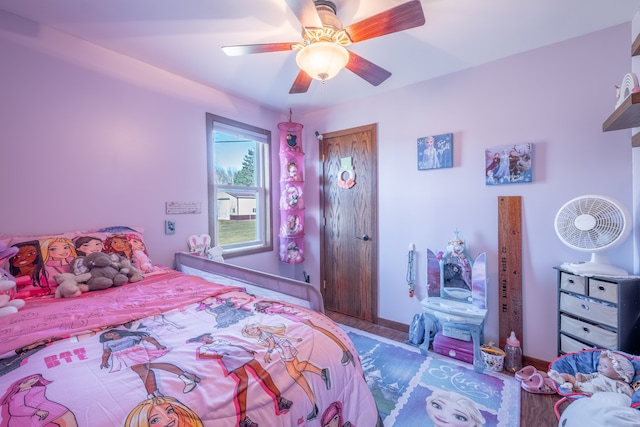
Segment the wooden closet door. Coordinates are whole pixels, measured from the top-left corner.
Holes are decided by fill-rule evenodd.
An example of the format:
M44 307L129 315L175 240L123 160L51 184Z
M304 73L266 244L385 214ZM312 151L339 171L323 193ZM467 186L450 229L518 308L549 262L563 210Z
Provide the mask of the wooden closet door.
M324 134L320 144L320 153L323 160L320 203L322 214L321 233L321 288L326 309L377 323L378 288L377 191L377 126L373 124L352 129ZM344 169L345 162L352 165L356 184L349 188L345 188L344 184L352 175Z

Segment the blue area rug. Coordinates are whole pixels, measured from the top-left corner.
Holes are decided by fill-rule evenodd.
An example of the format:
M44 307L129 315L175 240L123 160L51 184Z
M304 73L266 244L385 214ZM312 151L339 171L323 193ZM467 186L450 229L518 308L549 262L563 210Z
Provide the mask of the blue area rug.
M424 427L440 425L519 427L520 419L520 383L512 377L491 371L483 373L475 372L472 365L433 353L424 356L414 347L341 325L353 342L362 362L367 382L374 396L385 427Z

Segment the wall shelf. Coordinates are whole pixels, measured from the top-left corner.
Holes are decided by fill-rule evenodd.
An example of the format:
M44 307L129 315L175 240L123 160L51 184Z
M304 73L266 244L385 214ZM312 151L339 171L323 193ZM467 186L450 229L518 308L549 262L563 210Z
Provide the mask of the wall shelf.
M607 119L602 126L603 131L608 131L633 128L636 127L640 127L640 93L633 93L623 101Z
M616 130L640 127L640 93L633 93L625 99L604 122L602 128L604 132ZM631 57L640 55L640 34L638 34L632 44L631 49ZM632 136L632 147L640 147L640 132Z

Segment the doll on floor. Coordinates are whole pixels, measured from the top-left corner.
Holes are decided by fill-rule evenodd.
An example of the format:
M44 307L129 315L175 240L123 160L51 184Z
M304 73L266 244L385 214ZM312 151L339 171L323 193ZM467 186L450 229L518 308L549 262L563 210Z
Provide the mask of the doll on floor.
M597 372L586 374L577 372L575 376L567 373L560 373L554 370L550 370L548 374L550 378L554 379L560 388L571 391L580 392L591 394L604 391L621 393L631 397L634 391L630 384L635 374L635 370L630 360L619 354L608 350L605 350L600 353Z

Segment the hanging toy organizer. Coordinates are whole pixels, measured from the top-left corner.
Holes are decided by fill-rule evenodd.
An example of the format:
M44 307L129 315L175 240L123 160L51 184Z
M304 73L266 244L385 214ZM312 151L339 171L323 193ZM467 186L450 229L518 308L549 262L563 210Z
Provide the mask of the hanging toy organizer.
M285 263L295 264L304 262L304 179L303 175L304 167L304 154L302 150L302 138L301 133L303 125L299 123L293 123L290 118L289 122L282 122L277 125L280 132L280 148L279 152L280 160L280 214L281 222L279 235L280 239L280 248L279 252L280 260Z

